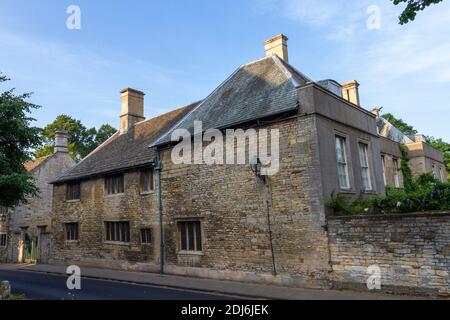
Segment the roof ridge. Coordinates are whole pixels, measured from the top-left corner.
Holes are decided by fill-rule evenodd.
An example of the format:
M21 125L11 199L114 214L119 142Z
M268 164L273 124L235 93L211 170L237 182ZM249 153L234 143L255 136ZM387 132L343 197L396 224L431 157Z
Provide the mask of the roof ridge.
M134 124L133 126L135 126L143 124L149 121L155 120L159 118L167 115L173 112L179 111L182 109L200 102L203 100L198 100L191 103L186 104L166 112L160 114L148 119L143 120Z
M300 71L291 64L280 58L278 55L274 54L272 55L275 55L277 59L288 72L292 75L292 73L288 68L288 67L290 68L301 77L304 78L305 82L315 82L312 79L302 72Z
M48 155L42 156L40 157L35 159L26 161L23 165L28 172L30 172L41 166L43 164L51 157L55 154L53 153ZM36 166L35 166L28 170L26 167L27 163L31 165L32 164L37 163Z
M290 81L291 79L291 81L295 88L296 87L300 86L300 83L295 79L294 79L293 75L283 63L282 63L280 58L276 54L272 54L271 56L275 63L282 71L287 76Z

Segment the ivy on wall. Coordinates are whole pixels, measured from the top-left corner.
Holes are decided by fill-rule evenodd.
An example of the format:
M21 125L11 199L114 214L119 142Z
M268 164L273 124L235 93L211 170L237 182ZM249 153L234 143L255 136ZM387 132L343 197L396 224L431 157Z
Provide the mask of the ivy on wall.
M406 192L410 192L414 190L414 181L411 170L409 164L409 156L408 151L406 146L402 144L400 144L400 150L402 155L401 166L400 171L402 172L404 181L404 188Z

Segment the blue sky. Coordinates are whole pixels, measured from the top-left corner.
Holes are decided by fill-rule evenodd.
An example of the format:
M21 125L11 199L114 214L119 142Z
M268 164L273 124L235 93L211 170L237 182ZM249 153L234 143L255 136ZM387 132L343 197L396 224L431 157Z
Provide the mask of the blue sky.
M163 1L43 0L39 1L1 0L0 5L0 71L13 80L6 85L16 87L19 92L35 92L32 101L44 107L34 113L38 126L43 126L55 119L58 114L67 114L79 119L88 126L98 126L106 122L118 127L120 108L120 90L126 86L146 91L146 116L151 117L187 103L204 98L240 65L262 57L264 40L282 32L289 37L290 63L315 80L331 78L341 82L355 78L361 83L360 92L363 106L368 109L381 106L412 124L423 133L450 140L449 120L450 90L450 0L422 12L413 23L399 27L397 18L401 11L388 0L303 0ZM66 29L67 7L72 4L78 5L81 10L81 30ZM365 24L369 16L366 9L371 5L377 5L381 10L381 29L369 30Z

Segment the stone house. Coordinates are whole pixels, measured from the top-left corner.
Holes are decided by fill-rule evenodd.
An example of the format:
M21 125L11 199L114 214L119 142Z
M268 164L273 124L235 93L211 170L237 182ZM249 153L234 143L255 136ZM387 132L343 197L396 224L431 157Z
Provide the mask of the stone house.
M122 111L120 119L120 130L75 166L53 181L54 189L52 227L54 231L52 263L61 263L69 260L74 263L117 268L128 268L157 259L158 248L155 236L158 221L156 213L157 200L155 191L154 168L154 160L156 153L147 147L160 133L166 130L193 108L195 103L149 120L144 120L144 93L131 89L125 89L121 92L122 98ZM76 194L70 190L79 190Z
M54 154L26 162L24 165L26 170L32 175L39 190L39 196L28 199L28 203L20 205L9 211L4 209L0 217L0 260L16 263L25 262L39 262L46 263L50 255L51 245L50 241L51 227L51 218L50 214L52 209L53 191L53 186L50 181L67 169L73 166L75 162L70 156L68 152L67 139L67 133L61 131L56 133Z
M420 135L410 136L406 135L381 116L378 109L371 110L377 117L377 124L378 130L381 140L381 151L384 171L383 172L385 183L388 187L401 188L404 186L402 173L400 169L400 164L404 156L401 151L400 145L404 146L408 156L410 169L413 177L416 178L424 173L430 173L443 182L447 182L447 178L446 169L442 152L426 143L426 139L424 135Z
M358 82L350 81L342 85L332 80L315 82L288 63L287 37L280 35L265 42L266 57L241 66L205 99L152 119L144 120L144 93L131 89L122 90L122 111L119 131L89 156L53 181L54 189L52 221L53 239L52 262L157 272L236 280L257 281L312 287L329 287L331 270L327 218L330 213L326 205L332 194L343 194L352 197L385 194L385 183L401 184L401 178L394 169L401 156L398 142L381 136L377 115L360 107ZM279 168L275 175L261 176L260 158L250 159L250 150L244 153L246 161L236 164L175 163L172 158L178 143L171 138L179 132L195 134L198 121L203 125L202 131L191 140L184 137L190 147L183 156L195 156L199 150L202 155L208 148L207 140L217 142L218 133L265 131L279 137ZM239 156L238 137L232 136L232 150L216 148L213 156L224 153L236 160ZM209 129L215 129L216 137L206 140L202 134ZM252 143L244 137L244 145L249 149ZM382 156L389 157L392 164L384 163ZM273 139L268 145L273 152Z

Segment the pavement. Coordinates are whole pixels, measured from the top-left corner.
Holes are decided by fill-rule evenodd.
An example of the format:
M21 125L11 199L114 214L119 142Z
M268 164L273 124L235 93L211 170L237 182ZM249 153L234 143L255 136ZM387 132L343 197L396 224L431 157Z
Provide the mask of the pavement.
M218 297L222 299L238 298L247 299L298 300L415 300L424 299L423 297L385 294L381 293L333 290L305 289L258 284L188 277L147 273L83 267L81 271L82 283L86 283L89 289L92 280L98 281L121 283L122 285L150 287L168 290L182 290L190 294L177 297L181 299L196 299L196 293L199 299L212 299ZM66 267L50 265L18 265L0 264L0 278L4 278L5 272L11 272L18 277L31 277L30 273L36 275L59 276L59 281L64 276L64 289L67 277L66 272ZM170 295L174 292L153 292L148 296L140 296L133 293L129 297L130 289L119 296L127 299L152 298L171 299ZM95 286L100 286L100 283L92 283L96 293ZM178 299L175 294L174 299Z

